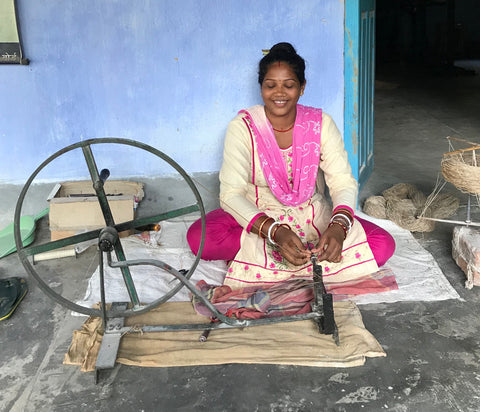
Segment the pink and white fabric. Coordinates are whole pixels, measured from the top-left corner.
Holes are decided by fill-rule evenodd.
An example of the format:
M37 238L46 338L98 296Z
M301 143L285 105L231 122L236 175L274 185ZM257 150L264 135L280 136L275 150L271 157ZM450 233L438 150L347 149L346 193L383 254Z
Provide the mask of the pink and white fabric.
M272 126L268 120L263 106L255 106L247 111L244 110L238 113L245 113L253 131L258 151L262 170L271 190L278 200L285 205L296 206L308 200L314 194L320 155L322 120L322 110L297 104L297 112L295 124L293 130L293 141L292 145L293 155L292 171L293 175L291 185L288 177L285 162L277 143Z

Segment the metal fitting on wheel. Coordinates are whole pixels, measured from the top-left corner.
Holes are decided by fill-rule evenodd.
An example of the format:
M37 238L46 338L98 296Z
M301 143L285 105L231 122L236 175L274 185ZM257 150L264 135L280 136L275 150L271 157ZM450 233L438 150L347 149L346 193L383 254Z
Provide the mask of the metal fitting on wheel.
M115 245L119 238L117 230L113 227L107 226L101 230L99 237L98 245L100 250L104 252L108 252L113 250Z

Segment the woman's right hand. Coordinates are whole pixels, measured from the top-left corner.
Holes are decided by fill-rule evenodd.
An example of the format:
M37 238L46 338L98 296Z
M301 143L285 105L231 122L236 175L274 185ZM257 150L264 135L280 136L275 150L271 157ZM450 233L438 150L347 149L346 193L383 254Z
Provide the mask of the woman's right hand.
M286 226L280 226L275 233L275 241L278 247L280 254L287 260L291 263L297 266L303 265L309 262L311 255L311 251L307 250L298 235Z

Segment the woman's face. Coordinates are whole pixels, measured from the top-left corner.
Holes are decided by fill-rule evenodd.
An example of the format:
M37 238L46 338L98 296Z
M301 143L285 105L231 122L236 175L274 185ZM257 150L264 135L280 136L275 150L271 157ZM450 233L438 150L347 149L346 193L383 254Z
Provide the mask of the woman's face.
M268 116L281 117L290 115L296 113L296 105L305 88L305 83L301 85L295 73L287 63L281 62L275 62L270 65L261 86L261 92L262 98L265 104L265 110Z

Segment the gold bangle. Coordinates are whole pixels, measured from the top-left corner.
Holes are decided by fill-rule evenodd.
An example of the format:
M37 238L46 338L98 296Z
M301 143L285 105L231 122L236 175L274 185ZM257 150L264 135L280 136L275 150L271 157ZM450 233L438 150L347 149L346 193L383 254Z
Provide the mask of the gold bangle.
M287 223L282 223L281 225L280 223L272 234L272 238L275 242L275 235L277 230L281 227L285 227L289 230L292 230L290 225L286 224Z
M334 221L338 221L342 223L349 229L351 228L351 222L346 215L340 214L336 214L331 218L330 222Z
M281 225L276 225L274 229L272 231L271 237L274 242L276 242L275 235Z
M263 221L260 225L258 232L258 234L261 238L265 238L265 237L262 232L263 227L266 222L271 219L274 220L273 218L269 217L267 217L267 218L263 220Z

